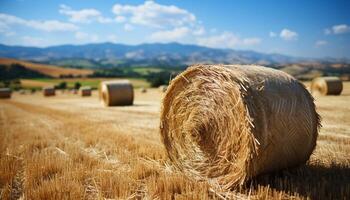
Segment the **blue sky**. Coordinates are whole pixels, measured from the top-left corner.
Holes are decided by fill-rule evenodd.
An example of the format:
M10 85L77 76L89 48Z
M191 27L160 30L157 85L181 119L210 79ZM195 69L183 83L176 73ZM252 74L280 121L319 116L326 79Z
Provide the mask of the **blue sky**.
M106 42L133 44L161 42L178 42L188 44L194 44L211 47L251 50L267 53L279 53L296 56L309 57L345 57L350 58L350 1L322 0L298 0L290 1L282 0L268 1L254 0L219 1L209 0L188 1L182 0L135 1L113 0L80 0L76 1L54 0L0 0L0 43L11 45L34 46L44 47L52 45L69 44L80 44Z

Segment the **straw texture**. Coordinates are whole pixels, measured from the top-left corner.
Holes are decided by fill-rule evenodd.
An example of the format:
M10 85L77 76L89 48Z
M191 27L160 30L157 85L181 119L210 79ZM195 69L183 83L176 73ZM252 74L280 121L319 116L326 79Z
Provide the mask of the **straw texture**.
M319 95L340 95L343 89L343 86L342 81L340 78L336 77L320 77L313 79L313 80L311 84L311 90L312 94Z
M163 100L160 125L160 131L162 139L170 159L177 167L188 175L199 179L203 179L218 183L222 188L229 189L243 184L249 179L260 174L298 165L306 162L314 149L320 124L312 97L302 84L284 72L268 68L257 66L223 65L197 65L189 68L178 76L171 82Z
M103 102L105 106L114 106L131 105L133 104L134 96L134 92L132 84L127 80L116 80L112 81L106 81L101 83L100 88L100 98Z
M55 96L55 88L53 87L45 87L41 90L43 90L43 95L47 97L50 96Z
M11 98L11 95L12 93L10 88L0 88L0 98L6 99L7 98Z
M85 86L80 88L80 92L82 97L91 96L92 90L90 86Z

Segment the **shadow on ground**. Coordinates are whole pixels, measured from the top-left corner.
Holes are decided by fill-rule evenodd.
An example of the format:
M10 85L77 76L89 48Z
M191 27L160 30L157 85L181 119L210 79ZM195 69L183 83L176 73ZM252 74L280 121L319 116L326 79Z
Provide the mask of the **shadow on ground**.
M306 198L307 197L311 199L350 199L350 169L346 166L337 165L333 164L327 167L321 164L313 164L311 165L305 165L297 168L284 170L276 173L268 174L259 176L251 181L250 185L255 189L257 189L259 185L269 187L278 191L283 192L290 194L297 194Z

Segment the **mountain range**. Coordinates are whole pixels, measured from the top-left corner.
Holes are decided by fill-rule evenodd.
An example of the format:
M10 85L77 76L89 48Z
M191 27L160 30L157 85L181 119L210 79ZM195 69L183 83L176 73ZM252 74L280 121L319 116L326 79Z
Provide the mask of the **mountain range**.
M64 65L76 67L89 68L103 68L123 66L183 66L195 63L220 63L227 64L231 63L248 64L275 65L281 65L304 62L333 63L350 63L350 59L344 58L342 59L328 58L317 59L313 58L303 58L290 56L279 54L269 54L252 51L225 49L217 49L194 45L189 45L177 43L155 43L149 44L131 45L108 43L99 43L95 44L75 45L61 45L42 48L36 47L11 46L0 44L0 57L12 58L52 64Z

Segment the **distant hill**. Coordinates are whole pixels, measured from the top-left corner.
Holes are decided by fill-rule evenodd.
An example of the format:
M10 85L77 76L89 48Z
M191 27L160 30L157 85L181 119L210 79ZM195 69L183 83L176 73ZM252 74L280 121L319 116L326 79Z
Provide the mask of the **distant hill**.
M24 61L13 59L4 58L0 58L0 66L17 66L13 64L19 64L24 67L33 72L36 72L45 76L58 78L61 77L72 77L83 76L81 77L87 76L93 74L93 70L81 69L65 68L52 65L41 64ZM23 69L20 70L23 71Z
M257 64L280 69L287 72L300 79L310 79L317 76L324 76L329 75L350 77L350 59L346 58L338 59L329 57L320 59L295 57L278 54L268 54L251 51L247 51L227 49L217 49L194 45L188 45L176 43L169 43L165 44L159 43L131 45L108 43L99 43L97 44L75 45L67 45L53 46L44 48L0 45L0 57L5 57L30 61L35 63L30 63L16 60L4 59L0 62L20 62L34 70L40 71L47 75L55 77L71 75L76 76L85 76L93 73L93 70L99 72L103 72L102 75L112 74L116 75L115 71L127 71L131 68L141 68L145 67L149 68L176 69L183 69L187 66L195 63L218 64ZM119 70L120 67L124 68Z
M28 60L32 60L38 62L50 63L62 66L68 66L90 68L106 68L120 66L164 66L168 67L175 66L183 66L195 63L234 63L249 64L278 65L291 63L317 61L318 62L349 62L349 59L332 59L334 58L318 59L300 58L278 54L268 54L251 51L247 51L227 49L218 49L210 48L194 45L188 45L176 43L169 43L165 44L159 43L133 45L129 45L109 43L101 43L97 44L75 45L66 45L54 46L43 48L0 45L0 57L5 57Z

